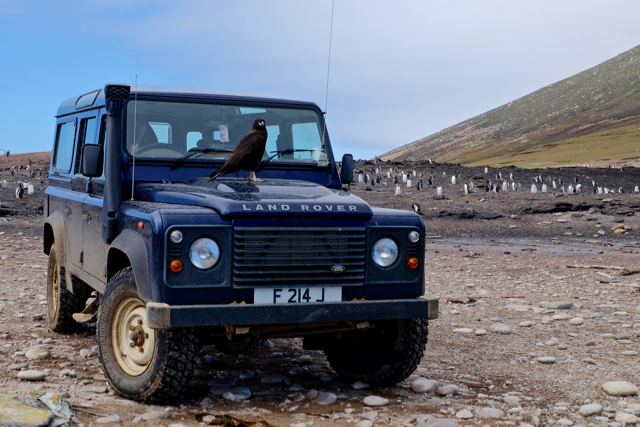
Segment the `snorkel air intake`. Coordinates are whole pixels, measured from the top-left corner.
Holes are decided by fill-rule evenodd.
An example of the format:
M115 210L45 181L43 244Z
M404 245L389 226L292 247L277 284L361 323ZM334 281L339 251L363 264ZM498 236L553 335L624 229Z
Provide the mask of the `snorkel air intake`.
M102 236L104 241L109 244L118 234L118 224L117 213L122 200L121 161L123 143L122 114L125 102L129 98L131 89L129 85L107 84L104 89L107 115L107 129L105 167L105 181Z

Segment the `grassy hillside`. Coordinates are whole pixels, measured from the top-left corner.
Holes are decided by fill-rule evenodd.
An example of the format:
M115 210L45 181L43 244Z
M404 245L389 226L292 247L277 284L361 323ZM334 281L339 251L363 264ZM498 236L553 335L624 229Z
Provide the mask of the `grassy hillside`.
M541 89L526 96L432 135L393 150L380 157L386 160L422 160L430 157L435 160L466 164L539 166L580 163L606 162L617 163L640 158L640 152L636 151L640 146L637 129L636 125L640 124L640 45L597 66Z

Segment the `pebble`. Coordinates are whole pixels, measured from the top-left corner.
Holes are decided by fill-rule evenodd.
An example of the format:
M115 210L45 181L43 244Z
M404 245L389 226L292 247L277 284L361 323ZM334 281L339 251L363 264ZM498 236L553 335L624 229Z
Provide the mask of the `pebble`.
M436 394L441 395L439 396L456 395L459 393L459 387L455 385L447 385L439 387L436 391Z
M519 404L520 402L520 398L516 396L508 395L509 396L504 396L503 399L504 402L510 405L515 404Z
M314 400L315 404L326 405L332 404L337 401L337 397L335 394L327 392L320 392Z
M378 407L385 406L389 403L388 399L377 396L368 396L363 399L363 403L367 406L374 407Z
M301 384L295 383L291 385L288 390L291 391L296 392L305 390L304 389L304 388Z
M622 355L629 356L637 356L638 354L638 352L634 351L626 351L622 352Z
M438 389L439 385L437 381L425 379L426 378L418 378L411 384L411 388L414 392L419 393L427 393L432 392Z
M638 388L634 385L628 382L620 381L611 381L613 382L608 382L602 385L602 389L606 394L614 396L627 396L634 395L638 393Z
M581 317L575 317L569 321L570 324L575 325L581 325L584 323L584 319Z
M211 387L209 391L209 394L217 396L221 396L222 395L226 392L230 390L230 387L222 386L213 386L215 387Z
M317 390L313 389L311 389L306 393L305 397L308 399L313 399L318 396L318 394Z
M603 412L603 407L599 404L588 404L581 406L578 412L583 416L585 417L594 415L599 414Z
M357 381L351 385L351 388L355 390L359 390L364 389L369 387L369 384L366 383L361 381Z
M92 388L91 391L95 393L106 393L108 390L106 386L96 386Z
M24 368L28 368L29 367L29 363L18 363L20 364L15 364L9 365L7 369L10 370L20 370Z
M240 374L238 378L241 380L245 380L252 379L256 376L252 373L242 373L244 374Z
M456 413L456 418L463 419L468 419L473 417L473 413L471 411L464 409Z
M357 427L371 427L373 426L373 422L369 420L363 420L357 423L356 424Z
M556 302L542 302L538 305L543 308L558 309L569 309L573 307L573 302L569 301L558 301Z
M480 336L487 335L487 331L484 329L478 329L475 331L475 335L478 336Z
M617 340L628 340L632 337L629 334L622 332L617 334L613 337Z
M620 413L622 414L618 414L615 418L616 421L623 424L635 424L638 422L638 418L635 415L626 413Z
M539 357L536 359L539 363L546 364L551 364L556 363L556 359L554 357L548 356L542 356L544 357Z
M91 350L85 349L81 349L80 351L80 355L84 358L89 358L91 355Z
M291 375L299 375L303 373L302 369L298 368L294 368L289 371L290 376Z
M468 334L473 333L473 330L469 328L460 328L452 331L453 333L457 333Z
M31 381L40 381L45 379L47 375L45 373L35 370L28 370L26 371L22 371L18 373L17 378L22 380Z
M304 364L308 364L313 362L313 361L310 355L302 355L297 358L297 363Z
M252 395L250 390L245 387L234 387L229 390L223 393L222 397L227 400L237 401L241 401L249 399Z
M319 378L324 382L329 382L333 380L333 376L329 374L324 374Z
M567 426L571 426L574 424L573 421L570 420L566 418L559 419L556 423L560 425Z
M511 330L509 326L505 324L499 323L498 323L491 326L491 330L494 332L501 334L505 334L506 335L511 334Z
M28 348L25 354L25 357L30 360L38 360L47 359L50 355L50 351L47 347L43 346L36 346Z
M506 414L501 410L496 408L486 407L479 410L478 417L481 418L500 418L504 416Z
M361 417L367 420L372 421L373 421L377 418L378 414L378 412L376 411L370 411L362 413Z
M170 417L170 413L165 411L150 411L145 413L144 412L141 417L143 421L155 420L166 419Z
M264 377L261 379L261 383L266 384L280 384L284 382L284 378L283 377L275 376L266 376L268 377Z
M283 353L281 352L274 352L272 353L271 353L270 357L273 358L283 358Z
M524 321L519 324L520 327L530 327L536 324L536 322L534 321Z
M73 362L69 361L65 362L64 362L59 365L59 367L63 368L73 366Z
M569 320L570 318L570 316L566 314L558 314L551 317L552 320Z
M111 416L107 416L96 419L96 423L101 424L111 424L122 423L122 420L120 416L116 415L109 415Z

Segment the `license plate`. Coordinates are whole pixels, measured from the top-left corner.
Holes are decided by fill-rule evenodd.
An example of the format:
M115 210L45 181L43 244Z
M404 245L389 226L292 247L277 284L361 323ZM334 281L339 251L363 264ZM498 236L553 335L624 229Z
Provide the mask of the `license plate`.
M342 301L342 291L341 287L334 287L324 288L315 287L311 288L268 288L254 289L254 304L261 304L314 303Z

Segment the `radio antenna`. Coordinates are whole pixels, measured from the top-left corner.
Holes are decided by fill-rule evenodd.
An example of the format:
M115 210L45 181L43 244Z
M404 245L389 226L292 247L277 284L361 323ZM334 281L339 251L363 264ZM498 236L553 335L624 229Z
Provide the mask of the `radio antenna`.
M134 121L133 144L133 153L132 176L132 186L131 201L135 200L134 199L134 192L135 170L135 162L137 147L136 143L137 123L137 74L135 77L135 83L134 106Z
M329 49L328 54L328 58L327 77L326 82L325 101L324 118L322 140L322 149L324 150L325 145L326 123L326 119L328 104L329 77L330 75L330 61L331 55L332 39L333 21L335 0L332 0L332 5L330 26Z

